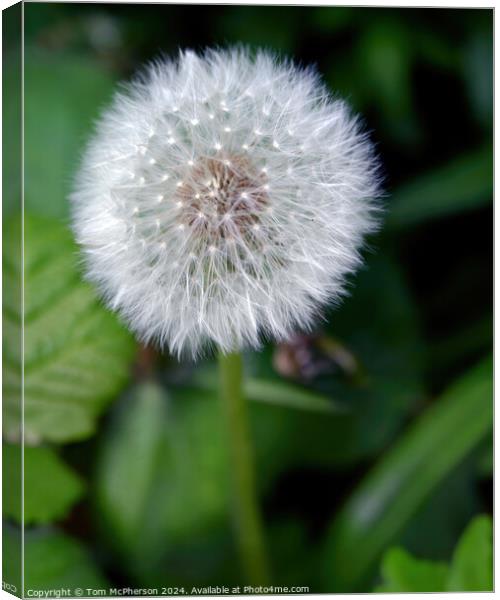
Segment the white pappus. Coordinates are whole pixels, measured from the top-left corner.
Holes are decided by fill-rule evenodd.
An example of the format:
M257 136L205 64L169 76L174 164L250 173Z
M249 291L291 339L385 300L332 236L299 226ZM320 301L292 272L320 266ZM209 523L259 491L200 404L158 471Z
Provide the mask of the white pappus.
M252 53L241 48L208 51L201 55L182 51L177 60L156 62L118 94L102 116L86 150L72 195L73 225L78 243L83 247L88 278L96 283L109 306L118 311L141 340L167 346L173 353L197 355L205 346L214 344L226 352L259 345L262 335L284 340L297 329L309 329L324 304L337 301L344 291L345 277L359 265L363 237L376 226L378 186L377 161L371 143L344 101L333 99L313 69L301 69L264 51Z

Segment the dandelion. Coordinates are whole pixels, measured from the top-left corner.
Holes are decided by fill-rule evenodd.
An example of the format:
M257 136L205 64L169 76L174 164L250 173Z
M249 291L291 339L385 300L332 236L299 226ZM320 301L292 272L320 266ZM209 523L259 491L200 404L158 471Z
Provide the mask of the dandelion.
M195 357L209 344L220 349L221 394L226 417L234 482L235 512L241 557L251 584L269 583L261 521L256 500L251 443L242 388L242 361L237 351L245 347L258 347L264 335L283 341L299 329L309 329L324 306L342 298L346 277L359 266L363 238L376 226L377 165L372 146L344 101L332 98L313 70L304 70L263 51L253 56L243 48L224 51L208 51L202 56L183 51L175 62L157 62L116 96L110 108L103 115L87 149L72 197L74 231L84 251L88 277L96 283L110 307L118 311L143 342L153 341L178 355L188 353Z
M302 70L263 51L252 57L247 50L208 51L202 56L183 51L175 62L157 62L116 96L101 120L86 152L72 197L74 230L85 254L87 274L97 285L110 307L118 311L141 340L167 346L173 353L197 356L203 348L213 344L225 352L258 346L264 336L285 340L299 329L308 330L325 305L339 300L345 289L345 277L358 267L364 235L373 230L378 182L373 148L344 101L332 99L314 71Z

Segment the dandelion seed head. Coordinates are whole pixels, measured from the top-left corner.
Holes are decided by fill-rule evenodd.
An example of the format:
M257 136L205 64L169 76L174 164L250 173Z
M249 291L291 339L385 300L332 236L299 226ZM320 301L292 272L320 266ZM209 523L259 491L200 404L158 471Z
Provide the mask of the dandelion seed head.
M344 292L346 276L358 267L364 236L375 228L379 190L376 159L372 146L345 102L332 99L314 71L297 69L291 62L279 62L271 53L237 49L204 53L181 52L177 60L156 63L115 97L111 106L104 113L87 148L72 196L74 232L85 253L87 276L97 284L108 304L118 311L141 340L169 348L173 353L197 355L210 344L226 351L258 346L264 336L285 340L298 329L309 329L325 304L338 301ZM124 149L133 146L140 151L127 153Z

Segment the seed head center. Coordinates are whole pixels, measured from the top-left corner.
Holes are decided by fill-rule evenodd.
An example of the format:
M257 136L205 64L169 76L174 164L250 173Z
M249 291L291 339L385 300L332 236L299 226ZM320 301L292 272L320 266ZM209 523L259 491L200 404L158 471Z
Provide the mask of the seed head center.
M184 178L182 186L177 189L177 198L180 208L179 221L201 235L208 235L211 244L236 236L247 236L259 222L263 212L269 202L267 187L267 177L263 171L256 168L250 160L244 156L218 154L211 157L204 157L197 160L191 167Z

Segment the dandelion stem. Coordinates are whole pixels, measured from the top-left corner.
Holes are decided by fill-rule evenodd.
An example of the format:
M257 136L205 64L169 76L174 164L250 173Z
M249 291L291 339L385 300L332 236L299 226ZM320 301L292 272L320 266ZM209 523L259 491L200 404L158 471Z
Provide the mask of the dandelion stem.
M255 585L265 585L269 583L269 574L260 512L258 506L255 479L253 450L251 440L246 401L243 392L243 371L241 354L236 353L225 355L219 353L220 390L226 421L230 448L231 472L233 488L233 503L234 521L241 560L250 584Z

